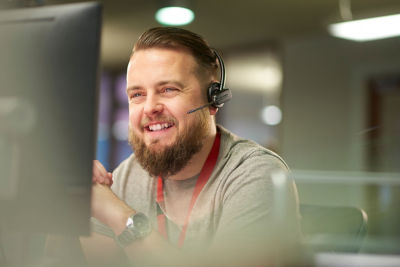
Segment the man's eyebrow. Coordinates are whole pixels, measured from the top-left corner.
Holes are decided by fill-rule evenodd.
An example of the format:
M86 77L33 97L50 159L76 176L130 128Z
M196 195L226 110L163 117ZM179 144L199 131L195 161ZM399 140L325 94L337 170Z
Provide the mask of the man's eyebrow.
M161 81L158 83L157 84L158 86L162 86L168 84L174 84L178 86L179 87L184 88L185 86L182 82L175 80L169 80L165 81Z

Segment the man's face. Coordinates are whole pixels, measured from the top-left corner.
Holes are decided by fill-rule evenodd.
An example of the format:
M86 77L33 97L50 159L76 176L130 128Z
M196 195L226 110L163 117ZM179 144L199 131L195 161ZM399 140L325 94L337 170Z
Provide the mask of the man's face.
M210 117L207 109L201 110L192 114L186 114L189 110L202 105L206 102L205 85L200 82L197 74L197 64L193 56L183 50L154 48L136 51L129 62L127 76L127 91L129 102L129 115L130 141L138 157L143 157L141 164L145 165L155 159L160 162L152 163L159 166L150 166L148 171L155 176L162 173L151 173L160 171L160 167L170 169L172 165L177 165L172 160L178 156L180 161L185 160L181 157L187 158L182 164L186 164L192 155L201 149L202 141L209 133ZM179 166L174 170L161 172L172 175L184 166ZM161 166L163 159L166 166Z

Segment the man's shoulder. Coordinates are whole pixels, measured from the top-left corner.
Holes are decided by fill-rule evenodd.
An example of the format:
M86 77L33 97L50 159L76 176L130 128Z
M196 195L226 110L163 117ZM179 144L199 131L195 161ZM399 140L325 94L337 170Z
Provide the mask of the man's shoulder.
M288 169L286 162L276 153L262 146L251 140L242 138L233 133L219 125L218 128L221 134L221 152L228 161L237 161L237 164L250 161L255 160L272 164L273 163L284 166L284 168Z

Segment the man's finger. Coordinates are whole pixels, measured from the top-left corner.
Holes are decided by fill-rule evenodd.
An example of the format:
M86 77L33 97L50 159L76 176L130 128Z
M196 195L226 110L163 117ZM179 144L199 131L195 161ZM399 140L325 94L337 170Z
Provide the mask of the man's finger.
M94 160L93 163L93 174L92 181L96 183L104 184L110 186L111 186L113 182L112 179L112 174L106 170L104 166L97 160Z

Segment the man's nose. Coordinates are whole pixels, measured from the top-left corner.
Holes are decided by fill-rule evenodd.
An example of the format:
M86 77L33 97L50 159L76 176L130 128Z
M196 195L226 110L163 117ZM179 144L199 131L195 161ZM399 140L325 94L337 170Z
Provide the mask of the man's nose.
M156 94L148 94L146 98L144 109L144 113L148 116L152 116L161 112L163 108L162 102L161 104Z

